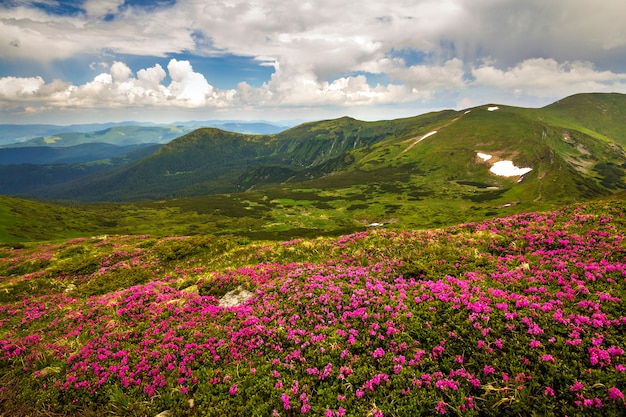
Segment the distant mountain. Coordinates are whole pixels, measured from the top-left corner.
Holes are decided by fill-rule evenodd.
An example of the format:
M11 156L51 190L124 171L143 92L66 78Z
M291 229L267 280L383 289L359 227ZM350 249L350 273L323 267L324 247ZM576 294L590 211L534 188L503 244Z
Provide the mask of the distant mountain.
M41 137L56 135L64 133L91 132L99 131L120 126L154 126L155 124L151 123L129 122L122 122L118 123L110 123L80 124L63 126L44 124L0 124L0 146L16 143L24 142L30 139Z
M1 148L47 147L55 147L60 148L87 144L100 143L121 146L128 146L149 143L155 143L164 144L171 140L197 128L198 127L168 126L117 126L102 130L85 132L67 132L49 136L44 136L31 139L22 142L5 145Z
M169 142L152 154L129 164L68 183L51 186L37 195L42 197L91 201L123 201L156 200L263 189L313 189L351 196L354 211L365 204L358 201L374 201L381 196L396 196L397 204L389 203L384 211L391 215L412 201L452 202L466 208L483 204L502 206L527 202L574 201L613 193L626 187L626 127L626 96L618 94L583 94L566 98L539 110L491 104L460 111L449 110L389 121L365 122L345 117L339 119L305 123L274 135L248 135L211 128L198 129Z
M39 159L42 164L26 163L7 165L0 164L0 194L10 195L37 196L49 195L51 190L56 186L64 187L79 179L96 175L102 175L107 172L128 164L139 159L144 158L153 153L162 145L154 144L144 144L135 146L121 147L109 145L109 158L76 163L52 163L52 160L67 159L69 154L78 159L89 159L90 155L94 150L91 145L80 145L73 147L60 149L56 148L32 148L0 149L0 156L6 152L14 151L26 152L30 150L41 151L41 156L27 155L30 160ZM83 156L73 148L80 149L86 148L91 151ZM124 151L126 153L114 155L120 151ZM48 163L43 163L46 158ZM97 146L103 144L93 144Z
M69 146L96 141L115 144L119 142L121 136L126 136L127 142L138 143L164 143L183 134L202 127L212 127L234 132L253 134L270 134L277 133L292 127L295 123L288 122L276 124L261 122L211 120L207 121L199 121L177 122L170 124L162 124L138 122L126 122L95 124L84 124L63 126L39 124L35 125L24 125L6 124L0 125L0 147L13 146Z
M68 164L96 161L120 156L142 148L149 147L154 149L155 144L141 144L121 146L96 142L64 147L33 146L27 147L22 147L0 148L0 165L34 164L39 165Z
M298 123L294 122L288 122L270 123L266 122L236 121L192 121L190 122L180 122L174 123L178 126L194 127L195 128L206 127L215 128L231 132L250 134L274 134L279 133L292 127Z

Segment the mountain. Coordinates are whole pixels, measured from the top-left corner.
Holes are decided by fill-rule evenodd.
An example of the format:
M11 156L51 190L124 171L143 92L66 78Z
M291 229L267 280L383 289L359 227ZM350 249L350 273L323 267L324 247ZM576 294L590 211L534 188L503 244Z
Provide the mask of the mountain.
M51 164L68 164L94 161L117 157L147 147L154 148L155 144L143 144L119 146L103 143L96 142L64 147L30 146L31 147L0 148L0 165L34 164L38 165Z
M0 164L0 189L5 195L40 196L46 195L56 186L66 187L68 183L90 176L99 175L148 156L157 150L162 145L154 144L149 144L121 147L103 144L86 144L65 148L51 148L43 147L4 149L0 149L0 159L10 160L27 159L34 162L6 165ZM104 159L93 160L97 150L98 158ZM108 152L103 152L103 148ZM16 155L11 154L15 151Z
M625 189L626 137L622 121L626 119L624 94L584 94L568 97L542 108L535 109L489 104L459 111L448 110L402 119L365 122L348 117L305 123L274 135L250 135L209 128L195 130L173 140L151 153L117 163L105 160L75 165L45 165L29 173L29 167L5 166L0 172L0 193L58 200L76 200L99 204L82 207L95 218L104 202L123 202L101 230L117 233L232 233L271 239L355 231L382 225L400 228L435 227L525 211L553 209L563 204L620 194ZM22 225L11 232L14 236L26 230ZM63 168L64 176L56 176L53 170ZM107 217L114 206L107 206ZM20 217L16 223L29 222Z
M63 133L90 132L104 130L112 127L132 125L141 126L155 125L151 123L129 122L122 122L120 123L106 123L84 124L69 125L65 126L44 124L0 124L0 146L24 142L30 139L41 137L57 135Z
M208 120L210 121L197 121L177 122L170 124L164 124L133 122L107 123L101 124L83 124L66 126L46 125L18 125L6 124L0 125L0 147L49 146L70 146L94 142L101 142L113 144L164 143L183 134L202 127L213 127L228 131L251 134L271 134L278 133L292 126L293 122L282 122L278 124L263 122Z
M117 126L97 131L79 132L68 132L47 136L38 137L21 142L6 145L2 148L47 147L65 147L82 145L92 143L102 143L120 146L126 146L150 143L167 143L173 139L197 128L197 127L172 126Z
M322 189L365 187L374 192L377 184L385 184L383 188L394 187L410 195L442 199L464 199L470 201L502 200L503 204L529 200L568 201L609 194L624 187L626 132L621 122L626 115L624 95L575 95L541 109L529 109L507 106L487 105L461 111L447 110L404 119L373 122L364 122L349 118L305 123L275 135L245 135L213 129L199 129L171 141L152 155L111 172L49 191L44 197L93 201L125 201L195 196L206 194L241 192L253 187L286 184L293 188L295 183L314 180L314 187ZM507 165L530 169L525 175L494 175L492 170ZM483 160L479 155L490 155L490 160ZM603 121L599 124L593 114Z
M283 173L279 178L271 177L269 182L283 181L290 176L317 169L351 150L369 146L374 143L393 136L413 125L414 121L363 122L348 118L307 123L275 135L247 135L210 128L198 129L165 145L151 156L103 176L85 179L69 186L51 189L43 196L51 198L111 201L159 199L217 193L242 191L245 183L240 177L253 175L256 169L262 168Z

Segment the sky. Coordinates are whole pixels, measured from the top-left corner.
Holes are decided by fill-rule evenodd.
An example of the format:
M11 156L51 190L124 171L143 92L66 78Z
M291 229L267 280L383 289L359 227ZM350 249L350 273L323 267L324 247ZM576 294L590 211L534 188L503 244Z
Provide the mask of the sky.
M485 104L504 104L538 108L572 94L587 92L626 92L626 0L147 0L0 0L0 123L41 123L66 124L134 120L166 123L191 120L317 120L347 116L365 120L379 120L413 116L442 109L462 109Z

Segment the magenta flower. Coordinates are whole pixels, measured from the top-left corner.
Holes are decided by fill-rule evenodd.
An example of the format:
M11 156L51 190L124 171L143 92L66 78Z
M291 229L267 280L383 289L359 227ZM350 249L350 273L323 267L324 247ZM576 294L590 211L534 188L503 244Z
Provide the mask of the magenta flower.
M609 388L607 393L610 399L614 401L618 400L619 399L624 399L624 394L616 387L613 387Z
M570 391L574 391L575 392L579 391L583 389L583 384L579 381L577 381L577 382L570 386Z
M436 411L442 414L446 414L446 407L447 403L443 401L439 401L435 407L435 409Z
M545 395L550 397L554 397L555 396L555 392L553 388L551 387L545 387L544 394Z
M384 356L385 354L385 350L379 347L373 353L372 351L372 356L375 358L380 358Z
M291 408L290 401L290 397L288 394L284 393L281 396L281 400L283 404L283 406L285 410L289 410Z
M485 365L483 369L483 373L487 375L491 374L495 372L495 368L489 365Z

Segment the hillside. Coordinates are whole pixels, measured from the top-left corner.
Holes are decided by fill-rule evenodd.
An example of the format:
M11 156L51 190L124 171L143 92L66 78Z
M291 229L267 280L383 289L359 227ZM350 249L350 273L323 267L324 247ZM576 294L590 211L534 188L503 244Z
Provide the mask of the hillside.
M449 415L472 416L612 416L626 413L626 337L623 301L626 296L626 266L624 200L590 202L544 213L527 213L433 230L374 230L332 238L252 243L240 237L200 235L191 237L97 236L50 243L0 245L0 416L52 415L56 416L149 415L195 416L296 415L367 416Z
M0 148L0 165L18 165L22 164L45 165L53 165L89 162L113 158L149 147L155 150L155 144L144 144L120 146L96 142L70 146L61 148L42 146L37 146L14 148Z
M65 187L70 183L79 179L95 175L102 175L106 172L113 170L154 153L162 145L154 144L147 144L132 146L118 146L103 144L86 144L68 147L63 149L44 147L0 149L0 158L4 158L4 162L15 162L21 159L32 161L28 163L10 164L6 165L0 164L0 189L5 195L40 196L48 194L55 186Z
M96 142L116 144L164 143L183 134L202 127L212 127L234 132L253 134L270 134L279 133L294 124L286 121L287 125L262 122L215 120L206 121L197 121L177 122L169 125L165 124L159 125L153 123L129 122L94 124L85 124L64 126L50 125L22 125L0 124L0 147L50 146L55 147L73 146L87 143Z
M115 170L42 191L40 197L89 201L123 201L156 200L225 193L235 193L258 188L341 190L346 194L396 188L404 201L412 198L476 202L491 201L495 205L541 202L565 202L607 195L624 188L626 132L622 122L626 117L626 100L619 94L588 94L569 97L542 109L529 109L505 106L487 105L461 111L443 111L400 120L366 122L345 118L303 124L275 135L250 135L227 132L216 129L200 129L173 140L153 155ZM494 174L491 168L496 164L531 169L524 175ZM490 160L483 160L479 155L489 155Z
M396 121L367 123L348 118L309 123L275 135L250 135L228 132L212 128L198 129L167 144L151 156L106 175L89 178L66 187L50 190L43 197L92 201L119 201L173 198L242 191L245 181L240 178L253 175L258 167L273 170L283 169L290 174L314 168L343 155L350 149L366 147L378 141L391 137L408 128L409 123ZM270 183L285 180L285 173L278 178L270 178Z
M442 111L404 119L373 122L364 122L349 118L306 123L275 135L249 135L213 129L199 129L165 144L156 152L126 154L120 157L80 164L0 166L0 188L6 194L48 198L47 203L0 198L0 209L5 214L0 224L0 235L4 241L25 241L102 234L148 234L157 235L234 234L254 239L276 239L345 234L377 226L397 229L432 228L538 210L548 210L569 203L621 194L625 187L624 172L626 164L620 115L624 113L623 95L596 94L571 96L542 109L487 105L461 111ZM605 123L592 129L583 127L594 112L603 115ZM56 199L82 200L90 204L80 204Z

